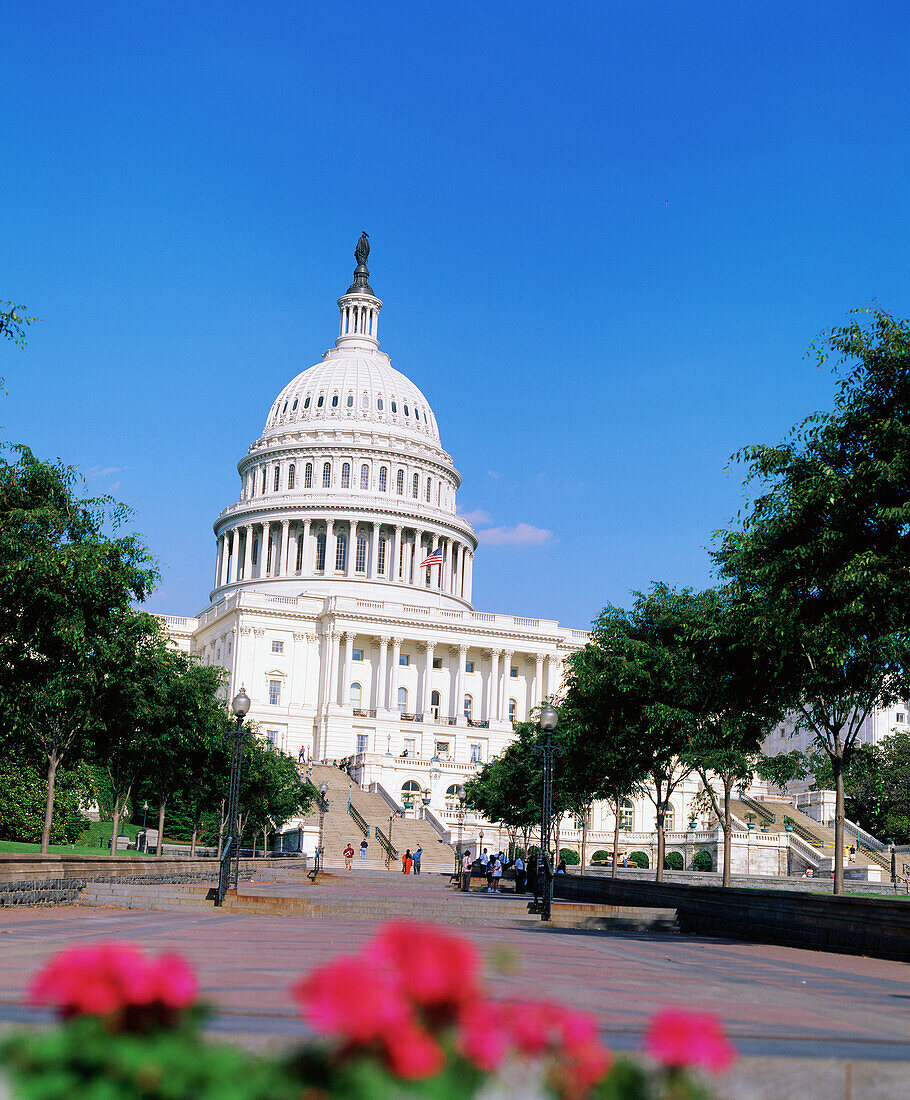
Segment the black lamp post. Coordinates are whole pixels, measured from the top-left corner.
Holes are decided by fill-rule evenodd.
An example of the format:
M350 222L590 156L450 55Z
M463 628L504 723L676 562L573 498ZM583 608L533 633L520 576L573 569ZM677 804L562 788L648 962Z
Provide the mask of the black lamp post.
M455 874L456 878L460 876L461 872L462 845L463 829L465 817L466 794L463 787L459 785L456 790L457 807L456 808L456 816L458 824L458 841L455 858Z
M540 715L540 725L544 735L543 744L536 747L536 752L542 756L543 778L540 869L543 875L540 910L542 921L550 921L553 889L553 880L554 870L550 858L550 831L553 814L553 787L555 759L562 752L561 748L553 743L552 736L558 720L558 715L555 709L547 703Z
M236 718L236 726L233 732L233 739L227 821L230 834L222 854L219 881L215 902L216 906L221 906L226 892L231 885L236 888L239 875L240 838L238 834L239 792L243 742L249 731L243 729L243 721L250 708L251 702L243 686L232 701L232 710Z

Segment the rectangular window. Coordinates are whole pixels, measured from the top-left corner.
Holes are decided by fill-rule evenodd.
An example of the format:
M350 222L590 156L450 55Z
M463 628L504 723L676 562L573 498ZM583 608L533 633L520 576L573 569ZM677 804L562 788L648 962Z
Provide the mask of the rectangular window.
M472 743L470 747L471 758L471 763L482 763L482 746L478 743Z
M267 477L268 475L267 468L264 467L262 470L262 482L261 493L264 494L267 492Z
M903 712L896 712L896 723L903 723L905 720L905 716Z
M281 682L278 680L269 680L269 701L270 705L280 705Z
M336 536L336 555L335 570L338 572L344 572L346 568L346 560L347 538L346 534L342 532Z
M356 738L356 751L358 754L368 752L368 734L358 734Z
M412 757L416 756L416 740L412 738L405 738L403 743L404 745L404 750L407 754L408 757Z
M273 654L284 654L284 642L277 640L273 640L271 644L271 650Z
M363 661L363 650L355 648L352 652L352 661Z
M377 568L379 576L385 575L386 547L387 539L383 537L380 537L379 542Z
M365 574L366 570L367 550L367 537L358 534L356 543L355 570L358 573Z
M400 654L399 659L399 666L408 666L410 662L409 654Z
M258 563L259 539L254 539L252 547L252 551L251 560L253 565L259 564Z
M443 665L442 662L442 658L438 657L434 657L432 661L432 665L433 669L442 669Z
M446 741L437 741L435 744L436 755L442 758L449 756L449 750L450 742Z
M278 731L272 730L268 730L266 733L266 738L269 745L272 750L278 749Z
M510 676L514 678L518 677L518 668L514 666L510 668Z
M465 671L468 673L473 673L475 670L473 661L467 660L465 663Z
M274 487L273 491L278 492L280 488L280 467L275 465L274 472Z

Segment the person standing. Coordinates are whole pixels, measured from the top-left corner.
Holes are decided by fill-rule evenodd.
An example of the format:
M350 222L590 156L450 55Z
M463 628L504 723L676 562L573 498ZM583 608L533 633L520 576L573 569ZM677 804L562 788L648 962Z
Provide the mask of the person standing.
M517 851L513 866L515 872L516 894L525 894L525 884L526 880L525 869L525 865L523 860L521 851Z
M472 863L470 850L466 850L462 856L461 867L461 890L468 893L470 889L470 883L472 871Z
M414 874L419 876L421 870L422 846L419 846L414 852L412 857Z
M355 853L353 847L349 841L343 852L345 860L345 868L348 872L352 870L352 860Z
M367 857L368 842L365 837L360 844L360 858L363 862Z
M411 874L412 860L410 849L407 849L402 861L403 865L403 873L407 875Z
M492 859L492 870L491 875L492 883L491 892L501 893L501 879L503 871L503 866L502 861L498 855Z

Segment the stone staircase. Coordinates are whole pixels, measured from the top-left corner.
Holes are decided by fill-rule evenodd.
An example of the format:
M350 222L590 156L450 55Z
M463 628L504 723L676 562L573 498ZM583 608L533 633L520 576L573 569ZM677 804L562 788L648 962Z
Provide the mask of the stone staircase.
M833 859L835 852L835 831L810 817L787 803L763 802L750 798L731 800L731 808L734 815L745 823L750 813L755 817L757 830L777 833L785 831L785 817L789 817L793 824L793 834L820 851L825 858ZM887 853L881 853L860 845L857 849L855 861L851 863L844 862L845 868L879 867L890 872L890 859ZM845 837L846 846L856 846L855 837L848 833Z
M324 765L313 765L309 778L317 788L326 782L329 810L324 816L323 827L324 866L329 869L344 867L343 850L349 842L355 850L354 870L377 870L386 866L386 853L377 835L377 829L388 839L391 808L382 795L362 790L346 773L335 767ZM423 848L422 872L450 872L454 869L455 853L451 846L441 840L435 828L427 821L408 818L393 818L391 826L391 847L399 854L395 858L400 868L400 857L408 848L413 852L418 846ZM348 799L368 830L368 860L360 861L360 844L365 834L356 817L348 813ZM319 813L314 811L304 820L318 827Z

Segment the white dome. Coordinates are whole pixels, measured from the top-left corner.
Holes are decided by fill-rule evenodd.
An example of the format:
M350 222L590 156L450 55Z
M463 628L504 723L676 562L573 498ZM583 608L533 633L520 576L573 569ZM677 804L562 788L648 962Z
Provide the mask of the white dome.
M296 425L354 423L387 429L426 439L439 446L440 439L435 417L424 395L410 380L392 367L387 355L379 351L343 347L326 351L323 361L302 372L284 387L273 404L263 431L263 439L293 431Z

